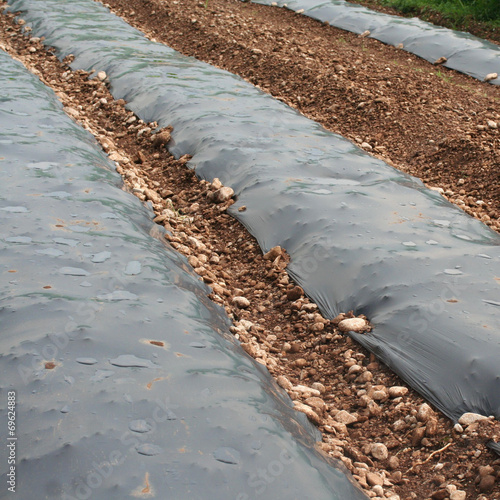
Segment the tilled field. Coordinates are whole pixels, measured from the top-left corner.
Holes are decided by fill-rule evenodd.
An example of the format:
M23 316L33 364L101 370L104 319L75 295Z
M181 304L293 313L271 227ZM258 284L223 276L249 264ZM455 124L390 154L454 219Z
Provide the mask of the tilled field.
M185 166L187 158L173 159L163 146L168 142L168 133L153 136L154 124L144 124L108 93L105 75L90 81L85 72L73 72L44 49L39 40L24 37L11 15L1 16L0 45L56 91L68 114L93 133L114 161L130 190L143 201L150 200L159 216L154 220L168 228L170 244L186 256L198 275L213 288L212 299L224 306L234 321L233 331L249 354L266 366L297 404L323 432L322 451L343 461L371 497L400 499L500 499L500 460L484 446L489 439L500 440L500 425L490 419L458 427L427 405L373 357L340 332L338 325L350 312L331 320L324 319L286 274L287 254L278 248L263 257L254 239L226 211L232 200L217 199L221 184L199 181ZM499 230L498 131L496 127L499 89L433 66L390 47L324 26L286 11L222 0L208 2L171 2L164 4L145 2L109 2L126 19L147 34L183 52L238 73L330 128L360 143L364 148L446 192L443 194L492 227Z

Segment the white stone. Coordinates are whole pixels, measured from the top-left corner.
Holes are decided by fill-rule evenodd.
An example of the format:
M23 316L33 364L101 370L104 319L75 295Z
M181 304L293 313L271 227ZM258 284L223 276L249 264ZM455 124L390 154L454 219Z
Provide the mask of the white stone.
M303 413L313 422L319 425L322 421L322 420L316 412L309 406L297 401L294 401L294 409L299 411Z
M314 382L312 385L312 388L315 389L321 393L319 394L321 394L325 393L326 389L324 385L322 383L318 382Z
M417 415L417 419L422 422L426 422L432 417L436 414L435 413L432 409L427 403L423 403L418 409Z
M320 392L318 390L310 388L306 386L302 385L297 385L292 388L296 391L306 395L316 396L320 396Z
M347 425L354 423L357 421L357 416L354 415L344 410L341 410L334 416L334 420L340 423Z
M347 332L351 331L357 333L364 331L367 327L367 323L364 319L360 318L350 318L342 320L338 325L338 328L343 332Z
M484 79L485 82L487 82L498 78L498 74L496 73L488 73Z
M235 296L232 301L233 303L236 307L244 309L249 307L250 305L250 301L246 298L242 296Z
M388 457L388 450L386 446L382 443L373 443L370 448L370 452L373 457L378 460L386 460Z
M450 496L450 500L466 500L466 492L461 490L457 490L453 492L452 492Z
M97 78L101 81L102 81L106 80L107 76L106 72L104 71L99 71L97 74Z
M230 199L234 194L234 190L228 186L224 186L219 189L214 193L214 197L213 198L216 204L217 203L222 203Z
M408 392L408 388L401 386L393 386L388 389L389 395L391 398L395 398L405 396Z
M488 120L487 123L488 127L491 129L497 129L498 127L498 123L492 120Z
M284 375L279 375L277 378L277 383L284 389L289 391L293 390L293 386L287 377L283 376Z
M468 412L466 413L465 413L459 418L458 423L462 425L463 426L468 426L478 421L487 419L488 418L484 416L476 413Z
M214 178L211 184L211 187L216 190L221 189L219 188L223 187L222 182L218 179L220 178Z

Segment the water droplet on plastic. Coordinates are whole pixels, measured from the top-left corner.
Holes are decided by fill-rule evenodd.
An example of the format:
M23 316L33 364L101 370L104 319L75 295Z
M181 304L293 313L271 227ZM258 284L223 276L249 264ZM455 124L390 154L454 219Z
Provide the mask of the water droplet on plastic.
M59 269L60 274L75 276L88 276L90 273L84 269L80 268L68 267L64 267Z
M463 273L463 272L457 269L445 269L444 272L445 274L450 275L462 275Z
M113 365L121 367L132 367L147 368L151 368L155 366L150 360L139 358L134 355L121 355L116 358L108 360Z
M402 242L403 245L407 247L415 247L417 246L416 243L415 243L411 241L405 241L407 242Z
M93 255L92 259L90 260L94 263L102 263L109 259L111 257L112 253L108 251L104 251Z
M136 447L137 452L140 454L148 456L153 456L161 454L164 451L159 446L149 443L145 443Z
M433 223L438 226L441 227L449 227L451 223L451 221L447 220L433 220Z
M141 269L142 267L140 262L138 261L129 261L125 269L125 274L128 275L137 275L141 273Z
M58 244L65 245L72 247L73 247L77 246L80 242L79 240L64 238L54 238L53 241Z
M488 299L483 299L483 303L484 302L488 304L496 306L500 306L500 302Z
M231 464L235 465L239 463L240 459L240 453L236 450L232 448L228 447L221 447L214 451L213 455L215 459L222 463Z
M438 243L437 241L430 239L432 240L428 240L427 239L426 244L431 245L437 245Z
M141 419L137 420L134 420L130 422L128 426L131 431L139 433L144 433L148 432L152 430L152 426L145 420Z
M486 254L478 254L477 256L481 258L488 259L492 259L492 257Z
M98 363L98 360L94 358L86 357L80 357L82 358L77 358L76 361L81 364L88 365L92 365Z
M27 244L28 244L32 242L32 238L30 237L19 236L15 236L13 237L9 237L4 240L8 242L10 243Z
M204 343L198 342L192 342L188 345L191 347L196 348L206 348L206 345Z

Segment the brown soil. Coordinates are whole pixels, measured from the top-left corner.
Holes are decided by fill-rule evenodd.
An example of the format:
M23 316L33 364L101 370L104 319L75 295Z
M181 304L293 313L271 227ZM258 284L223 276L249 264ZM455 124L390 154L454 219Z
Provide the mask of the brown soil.
M0 16L0 45L54 89L70 115L96 136L122 175L128 188L143 201L151 201L157 215L155 221L165 226L170 244L186 256L197 274L213 289L212 299L224 306L234 321L232 330L248 353L265 366L322 432L323 440L317 447L345 463L371 498L409 499L464 499L490 500L500 500L500 460L484 446L488 439L500 440L500 424L489 419L458 430L445 416L434 410L383 365L338 330L338 323L344 316L331 320L323 318L286 273L287 253L277 248L272 258L262 255L255 240L225 211L232 202L214 203L218 182L200 182L186 166L187 156L175 161L163 146L168 140L168 131L154 137L155 124L145 124L124 108L124 101L114 101L103 81L90 80L85 72L72 72L37 42L24 37L10 15ZM331 29L285 11L220 0L210 0L207 10L198 2L159 4L129 0L125 5L129 18L146 32L162 33L175 48L239 69L241 73L323 123L356 140L365 141L403 169L425 173L426 179L444 188L458 191L449 197L464 201L465 207L498 229L499 195L495 168L498 164L498 129L477 129L486 119L497 120L498 89L444 70L441 78L434 67L380 44ZM477 206L478 197L487 203Z

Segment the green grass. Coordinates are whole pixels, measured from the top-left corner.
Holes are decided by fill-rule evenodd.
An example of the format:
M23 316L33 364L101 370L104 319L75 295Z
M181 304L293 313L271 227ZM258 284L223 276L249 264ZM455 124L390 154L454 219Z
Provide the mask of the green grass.
M451 23L458 26L463 26L468 24L472 21L485 23L492 28L496 28L500 27L500 0L379 0L378 3L395 8L404 14L416 15L426 17L430 15L436 14L440 15Z

